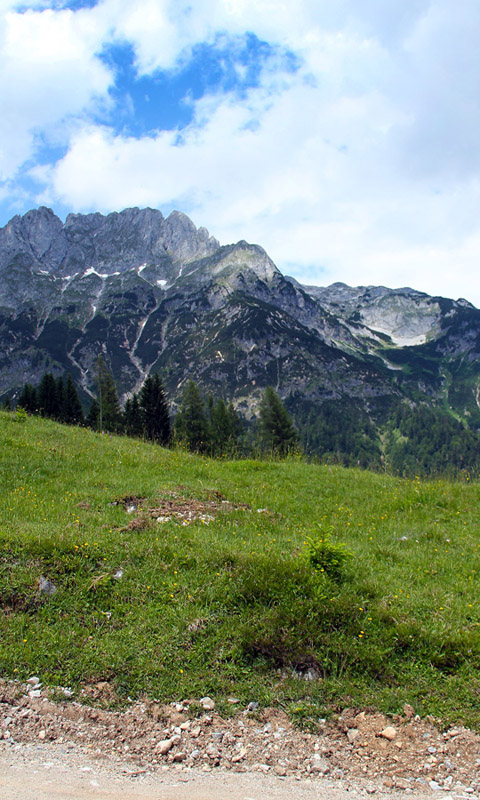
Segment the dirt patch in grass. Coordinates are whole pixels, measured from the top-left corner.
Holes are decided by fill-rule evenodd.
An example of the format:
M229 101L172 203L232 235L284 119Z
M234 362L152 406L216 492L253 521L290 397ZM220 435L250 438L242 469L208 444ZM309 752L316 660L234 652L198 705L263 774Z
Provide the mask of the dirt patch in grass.
M121 529L132 531L144 529L152 521L160 524L175 521L185 526L195 522L201 522L206 525L213 521L218 514L231 512L237 510L251 511L249 504L229 502L219 491L209 490L206 498L187 497L177 491L170 491L161 496L154 506L149 506L145 499L132 494L118 499L113 504L123 505L127 513L133 513L139 511L140 513L131 520L127 526Z

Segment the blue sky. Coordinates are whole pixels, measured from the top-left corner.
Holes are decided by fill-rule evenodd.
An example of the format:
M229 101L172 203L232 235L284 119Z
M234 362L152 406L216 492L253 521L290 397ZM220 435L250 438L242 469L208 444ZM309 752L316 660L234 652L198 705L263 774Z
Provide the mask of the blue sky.
M95 0L17 2L0 0L0 105L0 224L40 204L49 205L63 218L70 212L113 211L132 206L182 210L225 244L242 239L262 244L280 269L306 283L405 286L480 304L480 48L480 5L477 0L361 0Z

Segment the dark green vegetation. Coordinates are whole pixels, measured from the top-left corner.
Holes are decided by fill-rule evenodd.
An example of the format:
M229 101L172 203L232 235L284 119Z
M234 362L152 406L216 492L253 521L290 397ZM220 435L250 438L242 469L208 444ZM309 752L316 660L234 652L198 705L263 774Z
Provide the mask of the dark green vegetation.
M440 407L430 407L422 403L411 403L403 402L393 405L377 418L376 425L363 410L346 401L327 401L320 404L302 404L296 418L305 454L319 457L322 461L350 466L358 466L374 470L382 469L398 476L430 478L440 477L462 479L480 478L480 434L477 429L468 427L466 422L455 418L450 411Z
M300 461L219 461L130 439L70 427L37 417L1 412L0 581L0 674L21 679L37 673L46 684L75 686L109 680L121 701L145 693L165 700L210 694L226 714L228 695L291 709L302 701L322 715L343 705L371 705L393 713L409 701L420 714L432 713L448 722L459 721L480 728L479 488L476 484L397 479L384 474ZM150 511L170 505L184 515L156 523ZM38 590L41 575L53 582L58 590L50 598ZM314 668L319 679L307 682L299 676ZM205 505L195 520L188 517L201 502ZM125 507L137 504L139 509L130 515Z
M421 403L399 403L386 408L377 427L365 411L346 401L326 401L322 403L288 402L297 426L272 387L267 387L260 404L258 421L249 424L238 415L232 404L227 405L222 398L216 401L211 395L204 397L199 387L191 380L186 384L172 430L170 409L160 376L156 373L147 377L139 394L134 393L121 411L113 377L100 357L97 363L97 394L85 419L71 376L55 379L51 373L45 373L37 387L25 383L17 404L28 412L72 424L86 424L93 429L121 433L167 445L173 440L193 452L217 456L238 457L299 452L327 463L381 470L405 477L469 479L480 477L480 433L454 417L448 409L427 406ZM12 405L9 400L5 407L10 410Z

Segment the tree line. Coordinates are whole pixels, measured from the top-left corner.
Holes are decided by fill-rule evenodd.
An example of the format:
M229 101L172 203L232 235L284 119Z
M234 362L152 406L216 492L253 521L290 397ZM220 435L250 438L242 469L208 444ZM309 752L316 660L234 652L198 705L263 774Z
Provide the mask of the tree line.
M23 387L16 404L29 412L69 424L90 426L93 430L122 434L156 442L164 446L177 444L191 451L215 457L228 456L286 455L295 451L325 461L377 470L382 469L400 476L444 477L480 476L480 434L440 409L402 403L392 410L382 427L376 426L364 411L347 403L329 400L322 403L300 404L295 407L296 426L276 392L270 387L266 387L261 401L257 420L249 423L240 416L232 404L203 393L192 379L187 382L174 414L159 374L149 375L138 393L133 393L121 408L114 379L101 356L96 363L96 394L85 414L71 375L56 377L51 373L44 373L37 387L27 382ZM4 408L12 405L7 397Z
M36 414L68 424L84 425L98 431L123 434L156 442L164 446L178 444L193 452L214 456L254 455L260 451L283 456L299 447L299 438L292 420L279 397L271 387L267 387L260 406L258 424L250 429L231 403L227 404L222 397L216 400L210 395L205 397L192 379L187 382L173 420L163 383L158 373L148 375L140 391L132 394L121 407L113 376L100 355L96 362L96 394L85 414L71 375L56 377L51 373L44 373L37 387L30 383L24 384L16 404L30 414ZM8 397L3 408L12 408Z

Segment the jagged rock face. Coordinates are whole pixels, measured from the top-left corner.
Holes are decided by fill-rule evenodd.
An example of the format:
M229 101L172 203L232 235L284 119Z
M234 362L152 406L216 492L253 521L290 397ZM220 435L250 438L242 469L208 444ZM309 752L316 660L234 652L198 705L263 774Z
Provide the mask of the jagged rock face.
M35 211L30 211L22 217L16 215L0 232L0 270L6 267L20 257L34 270L51 273L58 277L72 277L89 269L106 275L154 265L162 273L162 267L166 269L165 278L175 276L169 273L168 266L179 264L210 255L219 248L219 243L203 228L197 229L187 216L179 212L172 212L166 220L159 210L131 208L106 216L96 213L86 215L70 213L64 225L50 209L42 207Z
M470 303L433 298L411 289L390 290L384 287L305 287L281 274L261 247L243 242L222 247L204 228L197 229L189 218L177 211L164 218L159 210L135 208L112 214L70 214L64 224L50 209L41 208L13 218L0 232L0 394L16 392L27 381L36 383L46 369L58 374L70 372L86 396L94 390L93 364L102 352L115 377L120 393L126 395L139 388L150 371L160 369L172 399L178 398L187 379L192 378L209 391L233 401L247 415L253 414L266 384L275 386L283 397L296 398L298 402L346 397L367 408L422 391L426 397L451 399L470 414L477 413L480 314Z

